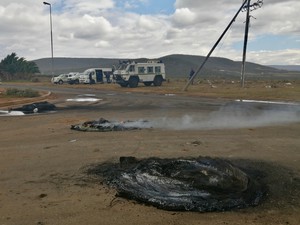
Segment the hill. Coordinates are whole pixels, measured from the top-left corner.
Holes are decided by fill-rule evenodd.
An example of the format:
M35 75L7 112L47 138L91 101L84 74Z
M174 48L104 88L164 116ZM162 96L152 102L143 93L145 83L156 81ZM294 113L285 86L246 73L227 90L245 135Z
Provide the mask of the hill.
M120 60L129 60L127 59L94 58L54 58L54 74L73 72L82 72L86 69L96 67L109 67L118 66ZM187 78L192 67L195 70L201 65L205 58L204 56L185 55L175 54L157 58L165 63L167 76L170 78ZM211 57L207 62L200 74L203 77L211 76L218 77L240 77L241 69L241 62L219 57ZM275 68L258 64L247 62L246 65L246 72L248 77L267 76L275 75L280 76L284 73L288 73L287 71L283 71ZM38 66L42 74L51 75L51 58L36 59L34 61ZM138 62L148 60L145 58L139 58L137 59L130 59Z
M300 71L300 65L271 65L269 66L280 70L293 71Z

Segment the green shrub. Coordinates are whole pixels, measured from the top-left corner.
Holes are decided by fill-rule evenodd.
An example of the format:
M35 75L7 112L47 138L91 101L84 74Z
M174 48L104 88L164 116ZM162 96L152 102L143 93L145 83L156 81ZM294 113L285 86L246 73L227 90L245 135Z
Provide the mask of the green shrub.
M39 91L35 91L31 89L28 89L22 90L15 88L10 88L6 90L6 95L8 96L23 97L27 97L31 98L34 97L38 97L40 96L38 92Z
M40 82L39 78L35 77L31 79L31 82L37 83Z

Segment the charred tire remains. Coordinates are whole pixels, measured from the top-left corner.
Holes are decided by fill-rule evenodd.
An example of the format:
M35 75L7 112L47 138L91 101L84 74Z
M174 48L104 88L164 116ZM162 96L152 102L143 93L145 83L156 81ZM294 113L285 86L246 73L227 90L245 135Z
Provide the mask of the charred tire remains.
M71 125L71 129L73 130L82 131L101 132L120 131L125 131L141 129L141 127L147 128L151 128L147 120L131 121L124 121L120 122L114 121L110 121L103 118L98 119L100 120L94 120L83 122L85 123L79 124ZM137 123L138 124L140 125L138 127Z
M249 175L229 162L221 159L216 159L205 157L200 157L192 159L167 159L153 158L138 160L133 157L121 157L119 164L104 164L88 171L91 173L100 175L109 186L116 188L119 196L138 201L162 209L174 211L196 211L200 212L223 211L233 209L249 207L258 205L261 201L265 193L264 188Z
M50 103L46 101L42 101L44 102L37 102L30 104L23 105L22 107L14 108L10 110L13 111L20 111L24 113L25 114L30 114L39 112L46 112L51 111L56 109L56 107L55 105Z

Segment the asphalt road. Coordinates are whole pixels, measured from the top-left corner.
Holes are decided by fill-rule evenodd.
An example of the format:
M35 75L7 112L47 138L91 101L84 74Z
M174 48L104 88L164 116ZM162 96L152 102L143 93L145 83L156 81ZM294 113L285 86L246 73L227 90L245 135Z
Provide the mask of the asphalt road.
M119 103L123 101L125 103L122 107L131 106L137 102L143 102L143 105L151 105L155 107L184 107L185 109L189 109L198 108L203 109L203 107L208 108L215 109L223 105L233 101L222 99L215 99L191 96L169 95L165 95L154 93L142 93L130 92L130 88L127 92L118 92L106 90L102 90L90 88L75 88L63 86L56 85L50 86L42 86L30 85L26 84L26 87L22 86L22 84L2 84L1 86L6 88L30 88L34 90L41 91L49 91L60 96L65 96L69 98L74 98L77 96L92 96L96 97L110 101L118 101Z

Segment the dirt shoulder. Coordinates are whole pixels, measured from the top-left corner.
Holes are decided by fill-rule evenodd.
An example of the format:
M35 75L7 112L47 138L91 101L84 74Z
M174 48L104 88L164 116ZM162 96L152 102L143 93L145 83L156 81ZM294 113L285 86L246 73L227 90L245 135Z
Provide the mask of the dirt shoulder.
M247 224L252 225L279 224L298 225L300 220L300 184L300 165L299 146L300 122L296 122L252 127L242 127L234 129L168 129L164 128L135 130L126 132L81 132L70 129L70 125L101 117L113 120L169 118L175 121L187 115L200 115L206 118L217 110L191 101L178 102L130 96L126 101L119 101L118 97L110 98L111 95L103 95L104 100L92 104L72 103L64 101L68 96L57 94L54 99L59 102L59 110L55 113L41 114L12 117L0 117L2 131L0 137L0 224L13 225L17 224L30 225L34 224L45 225L52 224L63 225L86 224L93 225L104 224L125 225L138 224L143 225L150 224L205 225L234 225ZM166 158L206 156L223 158L246 170L252 170L258 180L266 184L268 188L266 199L259 206L225 212L214 213L180 212L165 211L116 196L115 190L107 187L97 176L88 176L86 169L105 162L117 162L120 156L133 156L139 158L155 157ZM291 100L298 101L299 96L295 95ZM110 86L96 86L112 90ZM170 88L164 94L173 93ZM151 87L152 92L158 90Z

